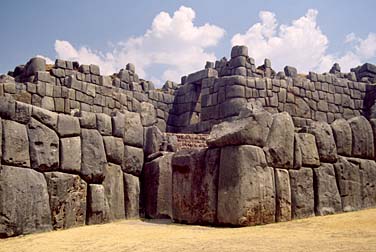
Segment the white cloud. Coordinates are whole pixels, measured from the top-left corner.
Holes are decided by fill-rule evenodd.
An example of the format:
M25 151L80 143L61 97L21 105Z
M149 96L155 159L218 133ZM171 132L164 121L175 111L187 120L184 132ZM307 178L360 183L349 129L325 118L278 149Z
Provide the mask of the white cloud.
M37 57L42 58L46 60L46 64L54 64L54 60L53 62L49 57L46 57L42 55L37 55L34 57Z
M201 26L196 26L193 22L195 18L195 13L193 9L182 6L171 16L165 12L159 13L154 19L150 28L142 36L129 38L127 41L119 41L111 51L105 54L99 51L92 50L87 46L82 46L77 49L68 41L56 40L55 45L55 49L58 58L70 60L75 60L85 64L89 63L101 65L101 73L108 74L115 72L124 67L129 62L135 63L136 71L141 77L155 81L168 80L180 81L180 77L188 73L202 69L206 61L212 61L216 59L214 53L207 51L208 47L215 46L224 35L225 31L221 28L207 23ZM164 68L162 76L148 75L152 67L158 65Z
M343 71L347 71L363 62L376 56L376 34L370 33L366 39L362 39L358 37L353 33L348 34L345 39L345 43L352 43L352 49L341 54L335 55L327 53L329 41L327 37L321 30L316 21L318 15L318 11L310 8L305 15L293 21L290 25L278 24L274 13L262 10L259 14L260 22L253 25L243 34L238 34L234 35L231 41L233 45L239 45L243 44L248 46L250 56L255 58L260 65L264 58L268 58L272 60L272 67L277 70L282 70L285 65L291 65L297 67L299 72L317 71L322 72L327 72L335 62L339 63Z

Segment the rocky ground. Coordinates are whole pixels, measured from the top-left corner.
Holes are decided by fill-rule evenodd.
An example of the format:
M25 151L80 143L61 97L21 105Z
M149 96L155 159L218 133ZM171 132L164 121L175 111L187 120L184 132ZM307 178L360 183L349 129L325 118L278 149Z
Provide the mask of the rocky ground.
M376 251L376 209L369 209L356 212L298 220L261 226L241 228L217 228L182 225L135 220L121 221L104 225L96 225L74 228L67 230L36 234L0 240L0 251L15 251L19 252L26 251L30 252L37 251L98 251L213 251L321 251Z

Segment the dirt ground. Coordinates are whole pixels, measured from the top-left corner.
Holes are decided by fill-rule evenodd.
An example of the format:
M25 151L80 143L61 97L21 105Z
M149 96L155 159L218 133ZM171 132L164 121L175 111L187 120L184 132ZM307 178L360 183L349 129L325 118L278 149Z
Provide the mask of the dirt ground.
M32 252L39 251L73 251L77 252L82 251L167 251L216 251L274 251L278 252L287 251L302 251L306 252L315 251L349 251L353 252L370 251L376 251L376 208L361 211L322 217L316 217L283 223L279 223L253 227L241 228L219 228L183 225L134 220L121 221L109 224L79 227L67 230L36 234L0 240L0 251Z

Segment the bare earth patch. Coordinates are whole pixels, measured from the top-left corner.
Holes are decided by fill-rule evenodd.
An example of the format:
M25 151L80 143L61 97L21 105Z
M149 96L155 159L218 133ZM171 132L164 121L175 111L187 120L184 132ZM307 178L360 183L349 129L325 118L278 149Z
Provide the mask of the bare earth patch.
M322 217L317 217L306 219L246 228L219 228L171 224L134 220L121 221L104 225L86 226L67 230L36 234L0 240L0 251L15 251L19 252L26 251L30 252L39 251L98 251L217 251L306 251L332 251L376 251L376 208L361 211Z

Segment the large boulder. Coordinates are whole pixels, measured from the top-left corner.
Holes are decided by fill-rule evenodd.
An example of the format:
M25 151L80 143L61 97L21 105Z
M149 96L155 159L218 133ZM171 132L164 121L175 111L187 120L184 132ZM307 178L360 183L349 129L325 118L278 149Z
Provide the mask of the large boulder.
M369 160L359 159L360 165L360 176L362 189L361 193L362 197L362 206L363 208L367 208L376 206L376 162L372 160Z
M52 229L51 220L51 215L46 181L42 173L37 172L31 169L20 168L2 165L0 169L0 237L2 238L24 234L43 231L48 231Z
M374 159L374 140L372 128L370 122L366 118L362 116L358 116L350 119L348 121L351 128L352 134L352 156L362 158L370 159Z
M151 126L157 122L156 111L154 107L151 103L146 102L142 102L141 105L141 113L140 113L142 125L146 127L149 126Z
M337 158L337 151L333 135L332 129L329 124L325 122L319 121L315 122L311 122L313 123L308 127L308 132L314 135L315 137L317 147L320 159L320 161L325 162L332 163L336 162Z
M60 141L60 170L66 172L68 172L79 173L81 169L81 139L78 135L77 137L71 137L61 138Z
M105 151L103 142L102 137L97 130L87 129L81 129L81 148L82 155L81 174L84 179L88 182L93 183L101 183L104 178L103 171L107 163Z
M342 210L346 212L348 211L352 211L360 209L362 205L361 190L361 185L359 167L359 163L354 161L353 159L347 159L343 157L339 157L338 162L334 164L334 165L338 187L341 198L342 206Z
M105 196L107 200L109 209L109 219L110 221L118 219L125 219L124 196L124 191L123 174L120 166L110 163L104 167L104 174L105 178L102 184L104 188Z
M52 218L52 224L54 229L64 229L84 225L86 221L86 207L87 185L78 175L75 175L58 172L45 172L45 177L47 182Z
M336 180L335 171L332 164L323 163L320 167L313 169L314 173L314 177L315 185L314 187L316 199L315 202L315 211L317 215L322 215L333 214L342 210L341 199L337 186Z
M298 170L289 170L291 190L292 214L292 218L295 219L310 217L315 215L314 210L314 198L313 177L313 173L311 168L302 168Z
M30 167L29 145L29 141L26 126L22 124L12 121L2 120L2 126L3 130L2 139L3 144L2 147L2 163L8 165L24 167Z
M45 71L46 69L46 60L43 58L39 57L35 57L31 59L27 62L27 63L25 67L26 69L26 74L27 76L34 75L39 71Z
M68 115L63 114L59 114L58 116L57 127L57 131L60 137L65 137L76 136L80 135L80 123L78 118Z
M57 130L58 120L58 114L45 109L34 106L32 108L32 116L40 122L49 127L55 130Z
M274 175L273 168L267 166L266 160L263 150L258 147L247 145L239 146L228 146L221 149L221 153L219 173L218 192L218 198L217 217L220 224L239 226L245 226L270 223L275 222L275 196Z
M270 166L280 168L293 168L294 156L294 125L291 116L286 112L273 115L273 122L271 126L269 134L264 149L266 156L267 161Z
M96 224L107 223L109 220L109 208L107 199L105 195L105 190L103 186L104 185L94 184L90 184L89 186L88 184L87 205L87 224Z
M124 184L124 195L125 213L125 217L128 219L134 219L139 218L139 207L140 189L139 178L135 176L130 174L125 173L123 174Z
M348 122L344 119L336 119L331 125L336 144L338 154L340 155L347 156L351 156L352 154L352 133L351 128Z
M100 113L96 114L96 123L98 131L103 135L106 136L112 135L112 122L111 117L103 113Z
M288 170L282 169L275 169L275 180L276 202L276 221L278 222L287 221L291 220L291 196L290 181L289 174Z
M320 165L320 161L318 152L314 135L307 133L298 133L295 135L298 140L296 142L298 146L295 146L300 149L302 164L302 166L311 167L316 167Z
M164 139L164 138L162 133L157 126L152 126L144 129L144 152L146 157L150 155L151 154L158 152L161 148L162 143Z
M103 139L106 153L108 162L112 162L112 163L121 165L123 161L124 153L124 145L123 140L124 139L110 136L103 136Z
M124 137L123 139L125 144L137 147L143 147L143 127L141 121L140 116L138 113L130 112L125 111L124 114L125 114L124 131Z
M129 146L124 146L124 156L122 166L121 166L123 171L127 173L132 174L136 176L140 176L142 169L144 160L144 156L143 149L135 147Z
M31 164L31 168L41 171L49 171L56 170L59 166L59 139L55 131L42 124L35 119L31 119L28 125L29 144Z
M151 162L145 163L142 173L142 194L146 217L155 219L156 218L172 218L172 173L171 160L174 153L164 153L164 155L153 160Z

